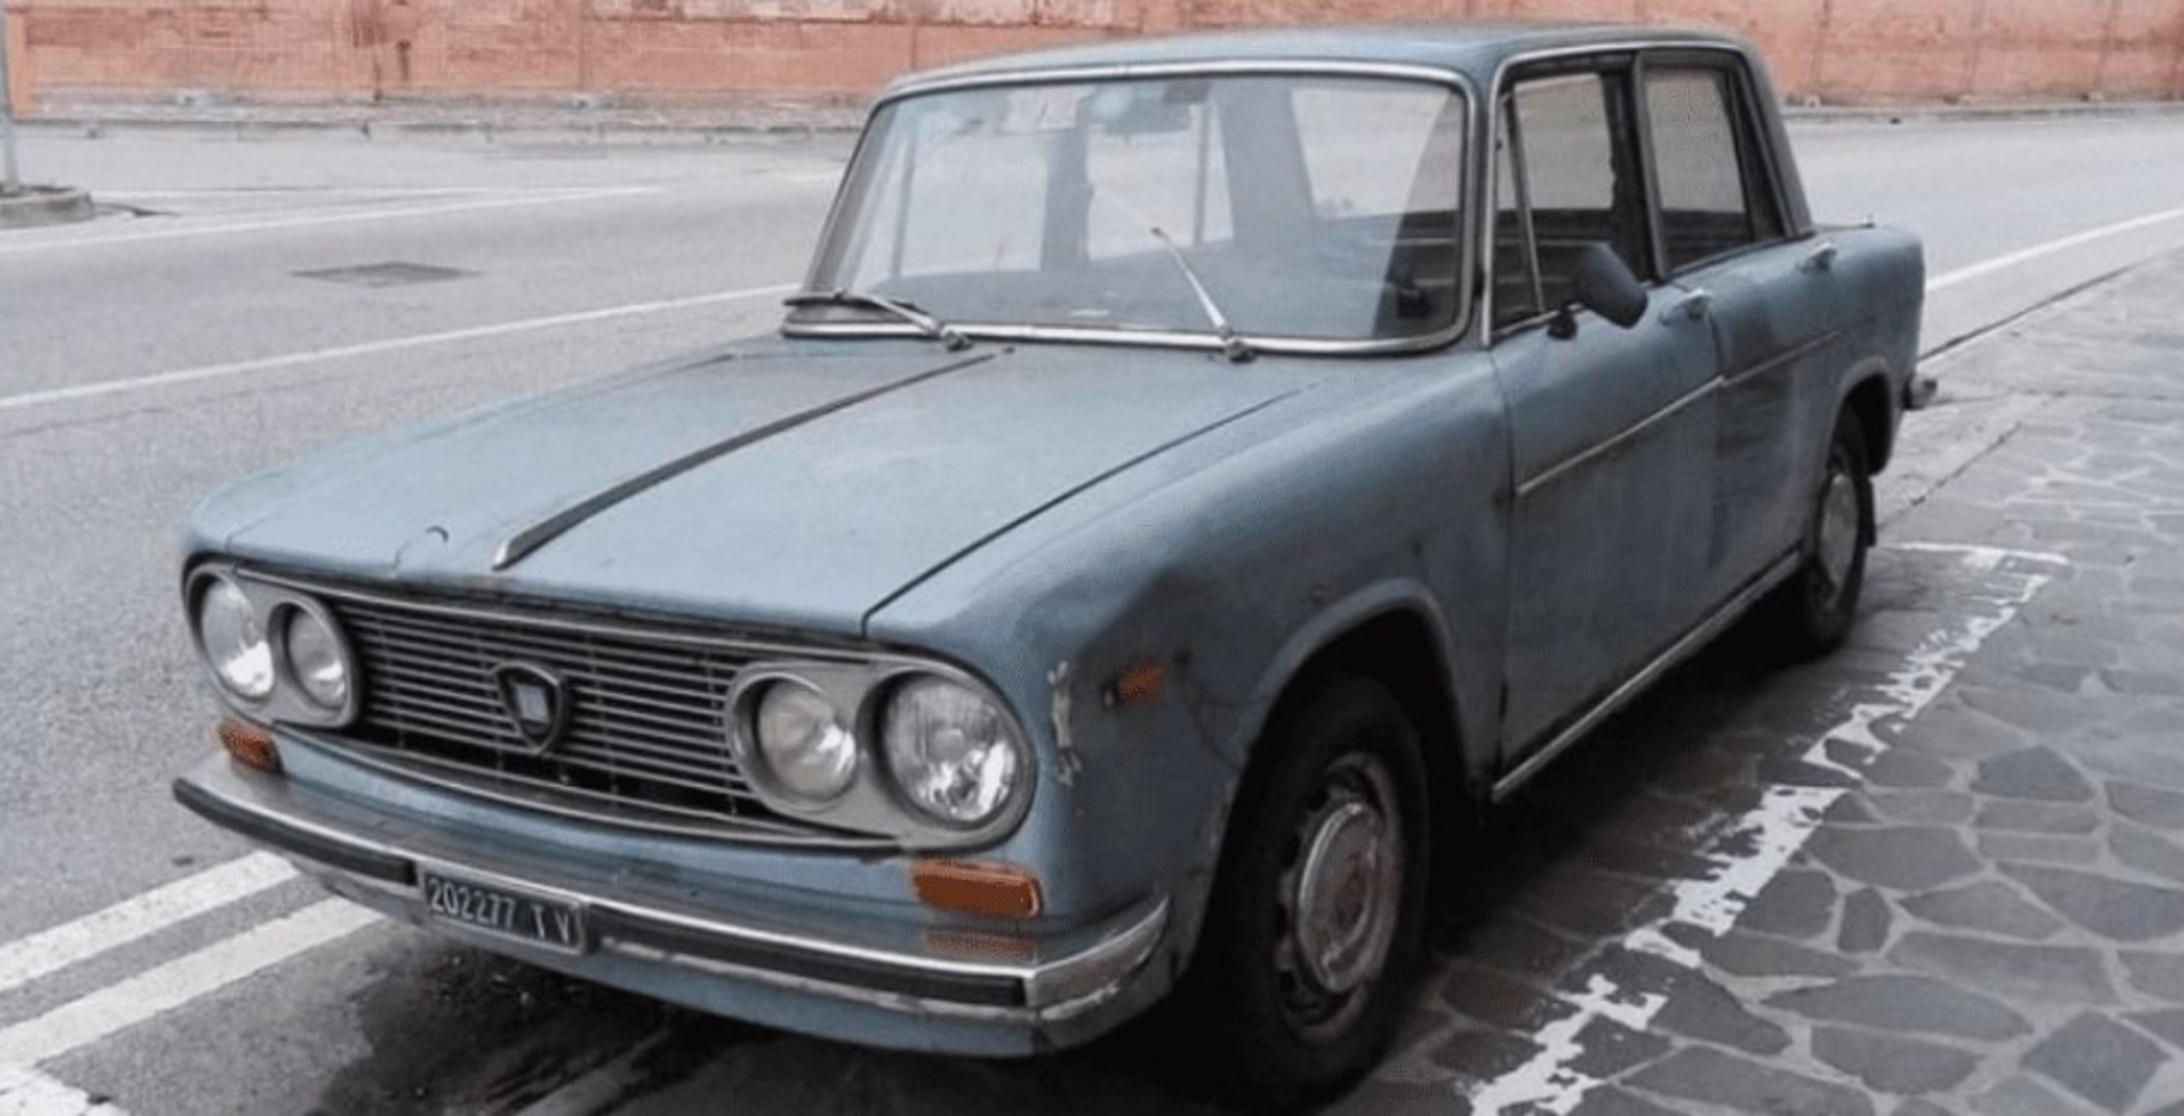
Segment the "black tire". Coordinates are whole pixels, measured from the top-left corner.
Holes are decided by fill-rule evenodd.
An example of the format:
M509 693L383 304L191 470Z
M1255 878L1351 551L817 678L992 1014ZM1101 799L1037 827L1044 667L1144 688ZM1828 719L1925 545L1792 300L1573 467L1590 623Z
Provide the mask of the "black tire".
M1411 1000L1422 944L1430 850L1426 781L1417 729L1387 687L1365 677L1330 678L1279 709L1259 753L1232 820L1203 933L1176 1005L1197 1052L1208 1053L1222 1097L1256 1112L1295 1110L1327 1100L1359 1080L1383 1056ZM1312 873L1314 879L1344 881L1316 893L1335 896L1315 906L1345 924L1355 882L1365 896L1393 895L1389 908L1364 898L1355 907L1393 911L1384 958L1363 981L1340 994L1328 994L1296 946L1291 914L1304 905L1306 842L1325 850L1333 817L1356 818L1359 800L1386 797L1376 833L1400 832L1396 884L1387 884L1379 856L1345 857L1344 864L1382 867ZM1336 975L1351 978L1366 965L1360 961ZM1379 925L1370 915L1357 925Z
M1781 659L1792 662L1809 660L1835 650L1846 640L1856 619L1874 527L1874 501L1865 436L1857 417L1846 410L1838 418L1828 458L1817 488L1807 498L1809 506L1802 562L1795 573L1768 596L1760 611L1764 636ZM1855 523L1843 524L1841 500L1847 496L1855 500ZM1846 542L1841 531L1852 531ZM1847 555L1837 547L1848 546Z

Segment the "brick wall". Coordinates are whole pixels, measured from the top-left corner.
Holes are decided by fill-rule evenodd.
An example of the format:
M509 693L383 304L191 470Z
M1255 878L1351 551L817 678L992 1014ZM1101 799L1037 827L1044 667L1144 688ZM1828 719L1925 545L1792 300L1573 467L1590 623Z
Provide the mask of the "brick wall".
M635 97L859 96L904 70L1077 39L1249 23L1337 20L1571 17L1696 23L1736 28L1760 44L1786 93L1844 103L1943 98L2172 97L2184 95L2184 0L10 0L6 32L17 72L11 95L19 110L33 116L42 97L82 94L158 97L179 90L204 90L251 99L360 101L386 97L472 95L541 96L591 91Z

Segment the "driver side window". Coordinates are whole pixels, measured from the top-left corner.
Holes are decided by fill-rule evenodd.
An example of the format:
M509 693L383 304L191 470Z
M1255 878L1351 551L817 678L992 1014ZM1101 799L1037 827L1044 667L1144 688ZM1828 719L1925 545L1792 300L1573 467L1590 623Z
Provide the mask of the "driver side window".
M1493 326L1500 328L1552 312L1572 299L1572 266L1580 250L1592 242L1609 244L1637 276L1648 275L1646 213L1638 163L1628 141L1630 116L1626 81L1619 72L1589 71L1521 80L1499 105L1501 142L1495 154L1497 191Z

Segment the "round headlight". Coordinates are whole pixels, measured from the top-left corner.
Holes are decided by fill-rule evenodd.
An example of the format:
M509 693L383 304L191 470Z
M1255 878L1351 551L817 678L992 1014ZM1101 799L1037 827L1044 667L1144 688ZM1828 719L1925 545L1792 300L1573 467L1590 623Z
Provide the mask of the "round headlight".
M896 784L910 803L941 823L969 829L992 821L1007 807L1022 773L1020 753L1004 713L972 688L939 677L923 676L896 687L883 712L882 735L889 765Z
M330 710L338 710L347 702L350 688L350 672L347 654L339 637L327 622L304 607L290 607L283 625L283 638L287 665L294 682L312 702Z
M753 726L761 759L780 788L797 797L819 803L836 797L848 788L857 770L858 756L854 736L842 726L835 707L824 695L804 683L783 680L767 683L757 699Z
M197 634L201 650L221 685L237 695L254 701L268 697L274 688L275 676L272 650L254 607L238 587L223 577L214 577L198 598Z

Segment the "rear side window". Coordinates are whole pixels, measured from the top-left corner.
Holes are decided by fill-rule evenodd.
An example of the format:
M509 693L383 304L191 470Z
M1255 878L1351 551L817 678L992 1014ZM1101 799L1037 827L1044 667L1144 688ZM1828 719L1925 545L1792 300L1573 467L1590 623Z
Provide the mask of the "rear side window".
M1658 179L1664 252L1669 267L1676 271L1740 248L1781 237L1782 227L1754 140L1745 124L1730 73L1720 68L1647 68L1644 82Z
M1509 325L1561 307L1572 299L1571 266L1580 249L1594 241L1609 244L1640 277L1649 274L1643 196L1627 137L1626 82L1620 73L1588 72L1521 81L1502 107L1502 147L1497 153L1498 209L1496 222L1494 324Z

